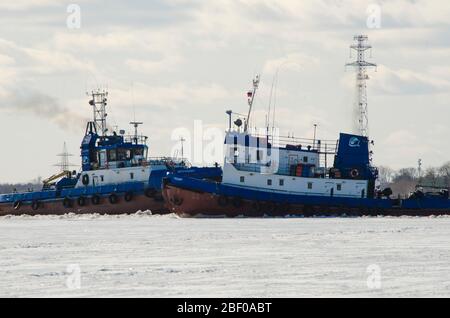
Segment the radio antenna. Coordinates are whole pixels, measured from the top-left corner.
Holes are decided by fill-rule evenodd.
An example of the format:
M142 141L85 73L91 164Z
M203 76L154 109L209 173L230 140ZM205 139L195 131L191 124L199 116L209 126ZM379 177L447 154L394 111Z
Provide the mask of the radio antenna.
M258 89L260 80L260 76L258 75L257 74L254 80L253 78L253 90L249 91L248 91L247 95L248 99L249 109L244 126L244 132L247 132L249 127L250 118L253 104L257 89Z

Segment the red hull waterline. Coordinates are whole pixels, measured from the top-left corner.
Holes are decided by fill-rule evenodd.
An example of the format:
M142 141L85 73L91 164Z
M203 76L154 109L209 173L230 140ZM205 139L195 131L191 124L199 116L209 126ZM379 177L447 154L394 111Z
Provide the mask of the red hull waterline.
M102 197L97 205L95 205L87 198L84 205L80 206L75 198L69 207L64 207L63 200L41 201L37 209L34 210L31 203L23 203L17 208L15 210L13 204L0 203L0 216L9 215L61 215L69 213L82 214L91 214L93 213L115 215L120 214L132 214L137 212L150 210L154 214L163 214L170 213L162 198L149 198L143 194L141 195L134 195L128 203L123 197L119 197L117 202L113 204L109 202L108 197Z
M170 212L175 213L182 217L235 217L239 216L252 217L256 217L271 216L275 217L292 216L302 216L306 217L321 216L377 216L381 215L388 216L421 216L444 215L450 215L450 211L413 210L397 209L371 209L319 206L307 206L299 204L292 205L286 204L275 204L268 202L256 202L244 200L234 200L230 199L225 203L220 196L210 193L198 192L185 189L170 185L165 185L163 191L163 195Z

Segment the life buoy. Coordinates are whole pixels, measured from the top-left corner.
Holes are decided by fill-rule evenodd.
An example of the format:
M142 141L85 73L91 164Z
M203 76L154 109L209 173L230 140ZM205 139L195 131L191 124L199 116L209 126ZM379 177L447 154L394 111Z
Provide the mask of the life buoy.
M125 193L124 198L126 202L130 202L131 201L133 197L133 193L130 191L129 191Z
M63 200L63 205L66 209L67 208L71 207L72 203L71 199L67 197L66 196Z
M355 168L356 169L352 169L350 173L351 177L353 178L357 178L359 175L359 170Z
M86 199L82 196L80 196L77 200L78 205L80 206L84 206L86 202Z
M19 199L17 202L16 200L13 204L13 206L14 210L18 210L21 206L22 203Z
M91 200L92 204L97 205L100 203L100 197L97 195L93 195L95 196L92 196Z
M217 201L219 206L223 207L228 205L229 199L228 201L228 197L224 196L219 196L218 200Z
M82 177L82 181L83 185L88 185L89 183L89 176L88 174L84 174Z
M118 201L118 196L114 193L112 193L109 197L109 202L112 204L116 204Z
M31 209L35 211L39 209L40 204L38 200L33 200L31 207L33 208Z

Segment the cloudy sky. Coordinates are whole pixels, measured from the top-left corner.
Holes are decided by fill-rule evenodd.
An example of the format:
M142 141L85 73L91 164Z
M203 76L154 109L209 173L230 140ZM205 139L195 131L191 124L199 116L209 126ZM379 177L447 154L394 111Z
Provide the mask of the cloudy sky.
M79 164L79 146L84 130L85 121L91 113L85 91L101 86L109 89L109 123L129 130L127 123L135 117L145 122L143 132L149 135L151 156L169 155L177 142L170 139L175 128L183 127L193 131L194 120L202 120L205 127L227 128L226 109L246 112L246 92L255 73L261 74L260 91L255 103L255 125L264 125L274 74L279 70L278 76L276 108L276 124L284 134L311 137L313 123L318 123L318 138L335 139L340 131L351 131L353 126L354 73L343 66L351 60L349 47L355 34L367 34L373 47L370 60L379 64L377 72L370 72L368 91L370 122L370 137L375 140L375 163L393 167L416 166L417 158L422 158L425 166L438 165L450 160L449 134L450 100L450 2L434 0L363 1L359 0L223 0L205 1L195 0L105 1L5 0L0 3L0 119L2 144L0 162L0 182L25 181L52 174L64 141L73 155L72 162ZM73 24L71 6L74 2L80 9L80 25ZM376 19L379 8L380 20Z

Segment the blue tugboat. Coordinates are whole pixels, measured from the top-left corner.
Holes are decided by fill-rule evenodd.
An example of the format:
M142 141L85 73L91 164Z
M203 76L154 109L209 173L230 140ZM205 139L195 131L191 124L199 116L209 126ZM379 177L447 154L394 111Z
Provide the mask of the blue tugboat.
M201 178L219 178L222 171L218 168L191 168L184 159L177 159L165 157L157 158L148 158L147 136L138 135L138 127L142 122L132 122L135 129L134 135L126 136L123 130L109 134L106 119L107 91L93 91L89 103L93 109L93 120L88 122L81 146L82 167L80 172L65 170L45 180L41 190L32 192L4 194L0 195L0 215L15 214L45 214L90 213L119 214L150 210L153 213L159 214L168 212L161 193L161 180L170 171Z
M259 82L259 77L253 81L253 90L248 93L249 101L249 113L243 120L238 117L232 128L231 111L226 111L230 117L225 139L225 158L223 168L223 176L221 181L202 180L174 173L169 174L163 181L163 194L171 211L181 216L221 216L234 217L239 215L250 216L282 216L289 215L310 216L321 215L325 216L350 215L358 216L365 215L409 215L420 216L450 214L449 187L426 191L420 187L406 199L392 199L392 190L388 188L381 190L377 184L378 170L372 165L370 148L371 144L367 136L367 104L365 94L366 67L375 65L364 61L364 51L370 47L365 44L366 36L356 36L357 44L351 47L358 51L358 60L350 65L358 67L357 79L359 99L358 103L361 114L359 122L361 134L351 134L341 133L337 141L281 137L273 133L269 134L269 126L259 134L250 131L249 125L253 101ZM333 162L329 166L330 156Z

